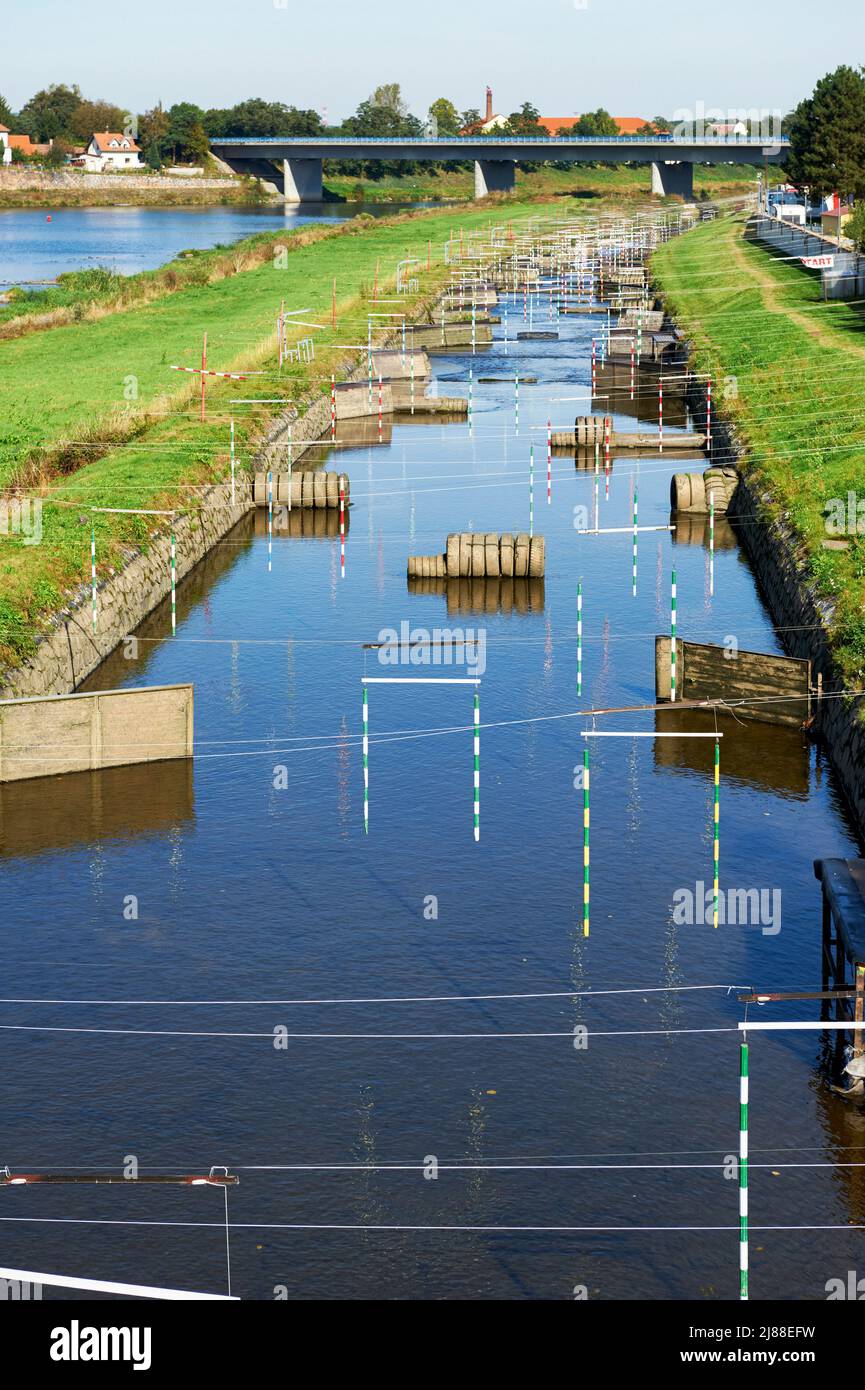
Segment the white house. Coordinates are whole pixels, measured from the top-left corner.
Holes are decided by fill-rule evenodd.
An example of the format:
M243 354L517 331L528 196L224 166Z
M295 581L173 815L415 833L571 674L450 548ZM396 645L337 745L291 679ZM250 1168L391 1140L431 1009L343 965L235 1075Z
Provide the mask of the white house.
M140 149L132 137L121 133L104 132L94 134L83 155L84 168L90 172L104 172L119 169L138 169L144 167L140 155Z
M730 122L716 122L708 125L707 132L710 136L727 137L736 137L747 136L749 133L748 126L741 120L737 120Z
M9 142L9 129L0 123L0 164L5 165L11 163L12 157L12 151Z

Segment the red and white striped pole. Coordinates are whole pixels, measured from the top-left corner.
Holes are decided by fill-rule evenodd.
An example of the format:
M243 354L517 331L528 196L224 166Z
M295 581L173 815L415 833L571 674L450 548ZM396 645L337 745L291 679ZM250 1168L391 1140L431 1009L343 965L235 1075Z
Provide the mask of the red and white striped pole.
M659 378L659 453L663 453L663 381Z
M591 365L592 383L592 397L595 398L597 394L596 355L597 357L596 341L593 336L592 343Z
M331 384L331 440L334 441L336 437L336 405L335 382L335 375L332 373Z
M707 382L707 407L706 418L707 424L706 428L707 438L707 451L711 453L712 445L712 383L710 377Z
M203 423L205 419L206 363L207 363L207 333L205 332L203 338L201 366L201 385L200 408L200 418Z
M378 426L379 438L381 442L383 431L383 386L381 373L379 374L378 381Z
M551 486L552 464L552 439L551 422L548 418L547 427L547 499L548 505L551 504Z
M340 474L339 485L339 517L340 539L340 558L341 578L345 579L345 499L344 478Z

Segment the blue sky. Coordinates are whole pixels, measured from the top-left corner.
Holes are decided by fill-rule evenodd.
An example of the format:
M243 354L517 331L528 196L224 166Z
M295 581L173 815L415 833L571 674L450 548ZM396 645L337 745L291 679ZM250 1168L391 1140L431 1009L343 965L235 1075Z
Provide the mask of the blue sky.
M338 121L380 82L399 81L414 113L424 115L432 99L446 94L461 108L482 105L486 83L494 88L495 108L506 113L529 99L546 115L569 115L604 105L618 115L652 116L697 107L790 109L823 73L841 64L865 61L865 7L860 3L815 6L811 0L728 0L715 4L689 0L535 0L436 0L421 6L398 0L317 0L151 0L135 10L95 0L7 0L3 8L0 89L15 110L37 89L52 82L78 82L86 96L107 98L130 110L187 99L204 106L227 106L251 95L327 110L329 121Z

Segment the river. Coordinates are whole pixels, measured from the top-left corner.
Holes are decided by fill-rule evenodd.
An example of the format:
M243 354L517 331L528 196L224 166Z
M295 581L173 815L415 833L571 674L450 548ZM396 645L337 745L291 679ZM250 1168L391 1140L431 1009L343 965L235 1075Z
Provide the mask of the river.
M289 230L311 222L337 222L365 213L374 216L392 215L406 207L429 206L433 204L365 203L327 203L294 206L235 206L172 208L144 207L113 207L42 209L0 209L0 289L15 284L53 280L59 273L101 266L126 275L161 266L183 250L231 243L259 232Z
M631 535L578 536L575 507L593 508L593 474L558 455L546 504L545 421L567 426L589 392L591 319L562 317L558 342L496 343L482 354L435 357L438 390L464 396L474 366L473 425L398 421L385 445L335 450L353 495L344 581L337 538L275 536L270 571L262 516L243 522L179 588L177 638L166 605L142 627L139 659L106 662L88 688L195 681L195 766L167 764L3 790L3 994L6 998L121 1002L0 1004L2 1024L98 1030L5 1034L3 1163L23 1171L119 1168L131 1155L150 1171L196 1172L227 1163L242 1181L229 1195L233 1289L244 1298L403 1299L589 1299L735 1299L738 1291L738 1195L734 1168L739 1118L736 990L687 986L807 988L820 978L820 903L813 856L857 854L857 840L827 761L795 731L721 721L721 886L781 890L781 917L771 926L676 925L674 891L712 879L712 742L617 738L593 744L591 937L582 937L582 795L573 784L583 751L581 706L634 705L654 700L654 633L669 631L670 565L676 563L681 637L781 650L742 550L720 526L714 597L708 594L706 546L660 533L639 535L637 598L631 596ZM766 1231L766 1227L862 1222L858 1170L782 1165L843 1159L862 1142L861 1113L826 1090L817 1034L755 1034L751 1051L752 1297L822 1300L826 1280L858 1267L858 1231ZM224 1194L207 1188L18 1188L3 1194L4 1264L220 1292L225 1286ZM450 530L522 531L528 524L528 450L535 443L535 527L548 541L543 606L451 613L444 594L408 592L406 555L440 551ZM393 673L360 647L403 621L429 630L461 624L487 633L481 692L481 842L472 840L472 691L465 686L370 686L370 834L362 833L361 676ZM666 524L672 458L615 459L601 524L628 527L637 473L641 525ZM576 584L585 594L584 691L576 697ZM517 434L511 384L476 381L517 371L539 381L522 387ZM598 721L619 731L654 729L651 713ZM705 728L696 715L662 715L658 728ZM577 1051L572 1030L583 1022L594 1035ZM785 1016L814 1017L814 1005L792 1004ZM510 301L511 338L523 304Z

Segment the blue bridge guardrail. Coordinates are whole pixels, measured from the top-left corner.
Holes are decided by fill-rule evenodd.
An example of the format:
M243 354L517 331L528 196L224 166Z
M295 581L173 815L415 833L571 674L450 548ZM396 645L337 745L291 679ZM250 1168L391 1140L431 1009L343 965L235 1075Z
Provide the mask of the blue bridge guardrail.
M521 136L494 137L490 136L414 137L390 136L377 137L327 136L269 136L243 137L227 135L211 139L210 144L216 146L223 144L336 145L414 145L427 147L435 144L451 146L462 144L469 146L482 144L486 146L527 144L543 146L640 144L655 145L661 144L686 147L719 146L764 148L768 146L789 148L789 137L755 136L715 136L689 137L656 135L580 136L549 137Z

